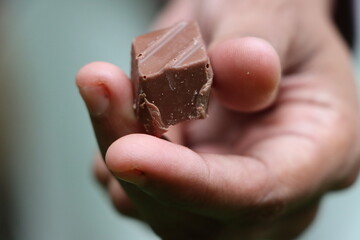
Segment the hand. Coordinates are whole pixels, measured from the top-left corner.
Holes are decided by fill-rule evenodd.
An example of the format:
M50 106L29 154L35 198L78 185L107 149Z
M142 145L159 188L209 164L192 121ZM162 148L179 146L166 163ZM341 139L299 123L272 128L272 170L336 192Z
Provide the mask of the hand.
M117 67L107 63L91 63L80 70L77 76L77 84L88 108L105 165L101 157L96 161L95 172L98 179L105 187L119 212L146 221L162 239L291 239L300 233L310 224L316 213L317 206L324 193L333 190L342 189L353 183L359 173L359 112L349 52L331 21L330 14L330 1L280 0L273 1L229 0L175 0L170 2L154 26L163 27L184 18L194 18L199 21L209 47L209 52L215 75L213 93L209 114L207 120L187 122L173 128L168 135L172 142L142 134L133 110L133 86L127 76Z

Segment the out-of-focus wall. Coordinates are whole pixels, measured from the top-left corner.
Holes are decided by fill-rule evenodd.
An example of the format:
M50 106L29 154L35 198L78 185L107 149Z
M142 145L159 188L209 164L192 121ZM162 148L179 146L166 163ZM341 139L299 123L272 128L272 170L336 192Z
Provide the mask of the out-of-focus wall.
M158 8L159 1L125 0L8 0L5 7L6 16L1 24L6 26L0 38L5 41L1 49L0 56L7 66L0 64L7 71L1 71L1 116L5 119L1 123L1 149L5 148L6 152L1 151L1 161L6 161L6 184L11 187L12 207L11 229L16 240L69 240L158 239L143 225L137 222L120 216L115 212L104 193L96 184L91 175L91 164L92 156L96 149L96 144L85 107L75 86L74 77L79 68L88 62L100 60L115 63L128 72L129 68L131 41L133 37L146 31L151 19Z
M9 108L6 102L9 96L7 91L2 90L7 89L8 83L4 77L6 74L8 66L5 55L3 54L5 46L5 20L7 17L4 5L4 1L0 0L0 132L0 177L0 239L7 239L12 240L11 229L11 211L12 209L10 204L11 202L11 184L9 184L8 163L8 159L10 152L9 145L2 126L6 126L9 119L7 114L5 113L9 111Z

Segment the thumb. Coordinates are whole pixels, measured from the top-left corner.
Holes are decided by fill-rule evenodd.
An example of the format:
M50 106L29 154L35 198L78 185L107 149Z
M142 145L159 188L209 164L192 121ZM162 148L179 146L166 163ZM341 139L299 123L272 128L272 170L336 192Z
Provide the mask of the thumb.
M294 31L292 17L287 17L284 22L282 15L273 9L274 7L286 12L287 7L294 7L290 5L282 6L273 6L265 2L257 4L245 4L250 1L240 1L235 4L227 6L227 15L220 17L213 30L212 35L212 39L209 46L209 53L215 77L214 82L214 89L220 101L228 108L239 111L257 111L265 108L273 102L276 96L283 69L289 68L295 60L288 58L289 47L293 39ZM270 7L272 11L268 11Z
M266 41L262 39L253 37L245 37L241 38L236 38L224 41L212 46L209 50L209 53L214 73L214 91L217 97L224 106L230 109L237 111L249 112L261 110L269 106L275 99L277 94L281 76L281 68L279 55L271 45Z
M201 155L185 147L171 143L155 137L143 134L132 134L121 138L111 145L106 155L106 164L117 178L134 184L147 194L161 202L202 214L229 217L237 208L246 209L251 208L267 195L270 188L266 168L262 163L246 157L234 156L224 156L212 154Z

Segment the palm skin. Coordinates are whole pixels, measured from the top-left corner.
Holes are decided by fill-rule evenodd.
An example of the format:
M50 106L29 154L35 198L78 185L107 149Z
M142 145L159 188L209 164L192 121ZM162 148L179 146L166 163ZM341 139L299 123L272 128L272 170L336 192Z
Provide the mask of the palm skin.
M302 232L315 216L317 206L324 193L331 190L344 188L354 182L359 170L359 113L349 54L328 16L328 1L293 1L293 6L282 0L273 1L271 11L266 11L268 2L237 1L227 0L228 5L218 4L223 1L214 0L206 2L211 6L197 16L209 44L209 52L215 75L212 99L208 118L202 121L188 122L175 127L167 135L172 142L142 134L132 109L133 93L131 81L117 67L106 63L92 63L81 69L77 77L77 84L89 110L99 145L106 164L101 159L97 161L95 171L98 179L107 189L114 204L121 213L144 220L164 239L290 239ZM202 1L186 1L171 1L156 23L157 27L185 18L193 18ZM271 21L271 25L278 27L274 30L269 28L268 21L254 23L254 14L247 14L246 7L251 6L255 15ZM309 16L305 17L295 13L301 7ZM109 104L99 104L99 98L93 95L101 96ZM300 28L303 34L295 34L294 25ZM238 18L239 13L244 12L243 19L252 19L247 22ZM250 21L253 25L247 28Z

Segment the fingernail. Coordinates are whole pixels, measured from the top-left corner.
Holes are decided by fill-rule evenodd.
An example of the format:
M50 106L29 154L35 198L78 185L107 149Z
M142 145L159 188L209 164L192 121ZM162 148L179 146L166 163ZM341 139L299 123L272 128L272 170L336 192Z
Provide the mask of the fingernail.
M130 170L122 172L113 172L114 176L120 180L122 180L136 185L139 186L143 185L145 181L145 173L142 171L137 169L134 169Z
M99 116L103 114L107 109L109 105L109 99L108 94L103 86L99 85L95 85L97 86L91 86L79 87L79 89L80 93L86 104L89 112L92 116Z

